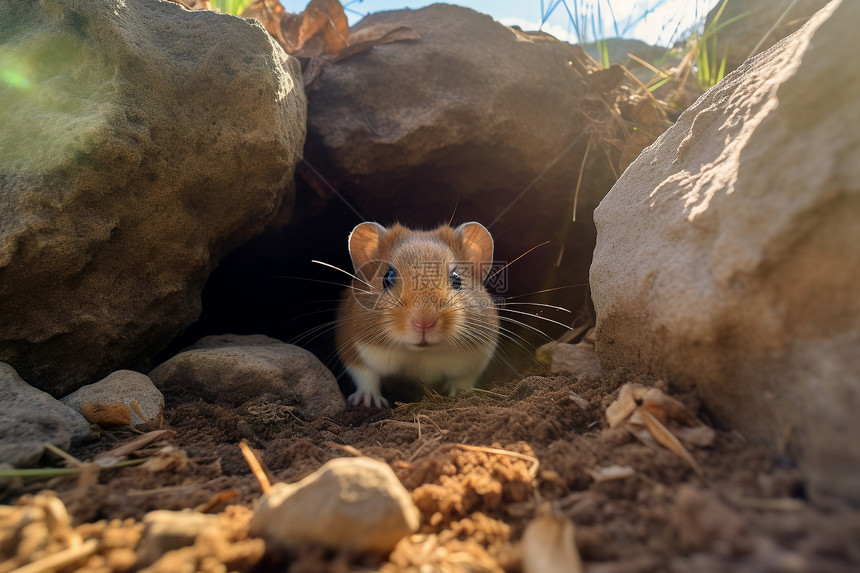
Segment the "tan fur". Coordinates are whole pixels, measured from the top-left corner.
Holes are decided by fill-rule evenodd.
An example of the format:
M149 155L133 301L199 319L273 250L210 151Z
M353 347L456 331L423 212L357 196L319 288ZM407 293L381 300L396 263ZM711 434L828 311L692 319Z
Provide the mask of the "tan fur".
M413 378L428 385L441 386L451 394L471 389L495 351L498 335L498 316L492 300L482 284L492 260L492 239L483 227L475 223L468 223L455 229L445 224L431 231L415 231L397 224L388 229L366 223L355 228L350 240L350 250L357 276L370 285L354 279L339 307L336 340L341 358L359 388L350 398L350 402L381 406L384 402L380 394L380 378L391 375ZM383 277L389 268L397 269L396 283L388 290L383 289ZM458 292L450 283L450 270L456 266L463 286Z

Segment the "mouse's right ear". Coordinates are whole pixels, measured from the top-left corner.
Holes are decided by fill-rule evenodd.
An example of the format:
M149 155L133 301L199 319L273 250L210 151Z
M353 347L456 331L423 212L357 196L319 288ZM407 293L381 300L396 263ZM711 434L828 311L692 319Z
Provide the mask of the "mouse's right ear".
M365 222L356 226L349 235L348 243L350 256L353 264L354 269L358 272L363 266L378 257L380 239L387 229L374 222Z

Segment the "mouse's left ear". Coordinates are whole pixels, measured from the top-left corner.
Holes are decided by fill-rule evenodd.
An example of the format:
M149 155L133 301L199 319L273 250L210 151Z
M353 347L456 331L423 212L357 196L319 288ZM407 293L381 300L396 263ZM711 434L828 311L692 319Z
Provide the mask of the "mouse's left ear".
M468 262L472 263L478 271L478 275L483 281L491 269L493 258L494 242L488 230L482 224L475 222L469 222L461 225L454 230L460 239L462 245Z

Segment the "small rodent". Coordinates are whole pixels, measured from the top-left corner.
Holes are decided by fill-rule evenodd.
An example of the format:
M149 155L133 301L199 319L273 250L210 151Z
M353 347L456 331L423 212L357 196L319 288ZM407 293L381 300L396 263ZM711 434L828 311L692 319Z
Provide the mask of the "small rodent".
M483 285L493 262L493 238L481 223L469 222L454 228L446 224L429 231L411 230L399 224L386 228L376 223L366 222L356 226L349 236L348 244L355 275L339 306L335 336L339 355L358 389L347 400L354 405L388 407L387 400L381 396L381 379L392 375L444 389L450 396L472 388L494 354L498 340L499 320L494 301Z

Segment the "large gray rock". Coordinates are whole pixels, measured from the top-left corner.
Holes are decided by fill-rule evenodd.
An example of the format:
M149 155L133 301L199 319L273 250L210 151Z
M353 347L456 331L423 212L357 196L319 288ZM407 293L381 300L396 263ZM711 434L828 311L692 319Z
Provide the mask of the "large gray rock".
M237 406L264 394L293 406L303 415L313 417L334 415L346 409L346 402L333 375L312 353L299 347L260 335L229 335L205 337L189 349L171 358L150 372L149 376L158 387L165 390L180 386L209 402L226 403Z
M258 23L208 11L188 12L177 4L152 0L25 0L0 2L0 55L5 79L0 84L0 360L11 362L32 384L60 396L121 366L138 368L199 316L202 284L223 255L260 231L280 210L289 212L293 195L284 191L302 151L305 129L305 100L297 63L278 47Z
M460 6L436 4L420 9L373 13L351 29L353 35L378 26L407 26L419 34L421 39L378 46L331 64L308 86L308 140L305 156L315 171L303 166L298 170L303 180L321 196L340 204L332 188L366 219L387 223L398 221L413 227L433 227L454 217L456 221L480 220L494 235L497 259L509 261L548 239L552 243L514 264L501 291L532 292L543 278L549 286L585 284L595 237L590 214L627 164L668 126L660 108L618 67L603 71L580 49L545 35L531 35L503 26L490 17ZM332 233L331 222L336 219L327 213L315 246L331 244L339 255L354 219ZM582 303L585 288L554 293ZM584 165L576 212L576 223L571 223L578 178ZM546 269L558 269L558 276L550 278Z
M89 424L80 414L44 392L32 387L20 378L14 368L0 361L0 462L10 463L15 466L26 467L35 463L42 455L45 443L49 443L67 451L73 440L87 437L90 432Z
M130 406L132 401L136 401L142 412L151 420L158 415L160 408L164 403L164 397L147 376L137 372L126 370L118 370L96 383L84 386L69 395L62 398L61 402L79 412L84 404L88 403L107 404L122 404L130 408L132 426L145 422Z
M854 29L860 20L860 2L833 2L797 33L748 62L707 93L629 167L594 213L599 232L590 281L597 315L596 347L604 368L643 365L678 384L696 387L711 411L751 437L778 442L789 438L813 489L860 499L860 415L860 180L860 105L860 64L844 55L854 51Z
M314 473L294 484L278 483L260 500L250 524L250 534L262 537L277 548L298 549L313 545L354 553L377 553L386 554L393 550L399 540L417 530L420 522L420 514L410 495L389 466L384 462L368 458L340 458L329 461Z

